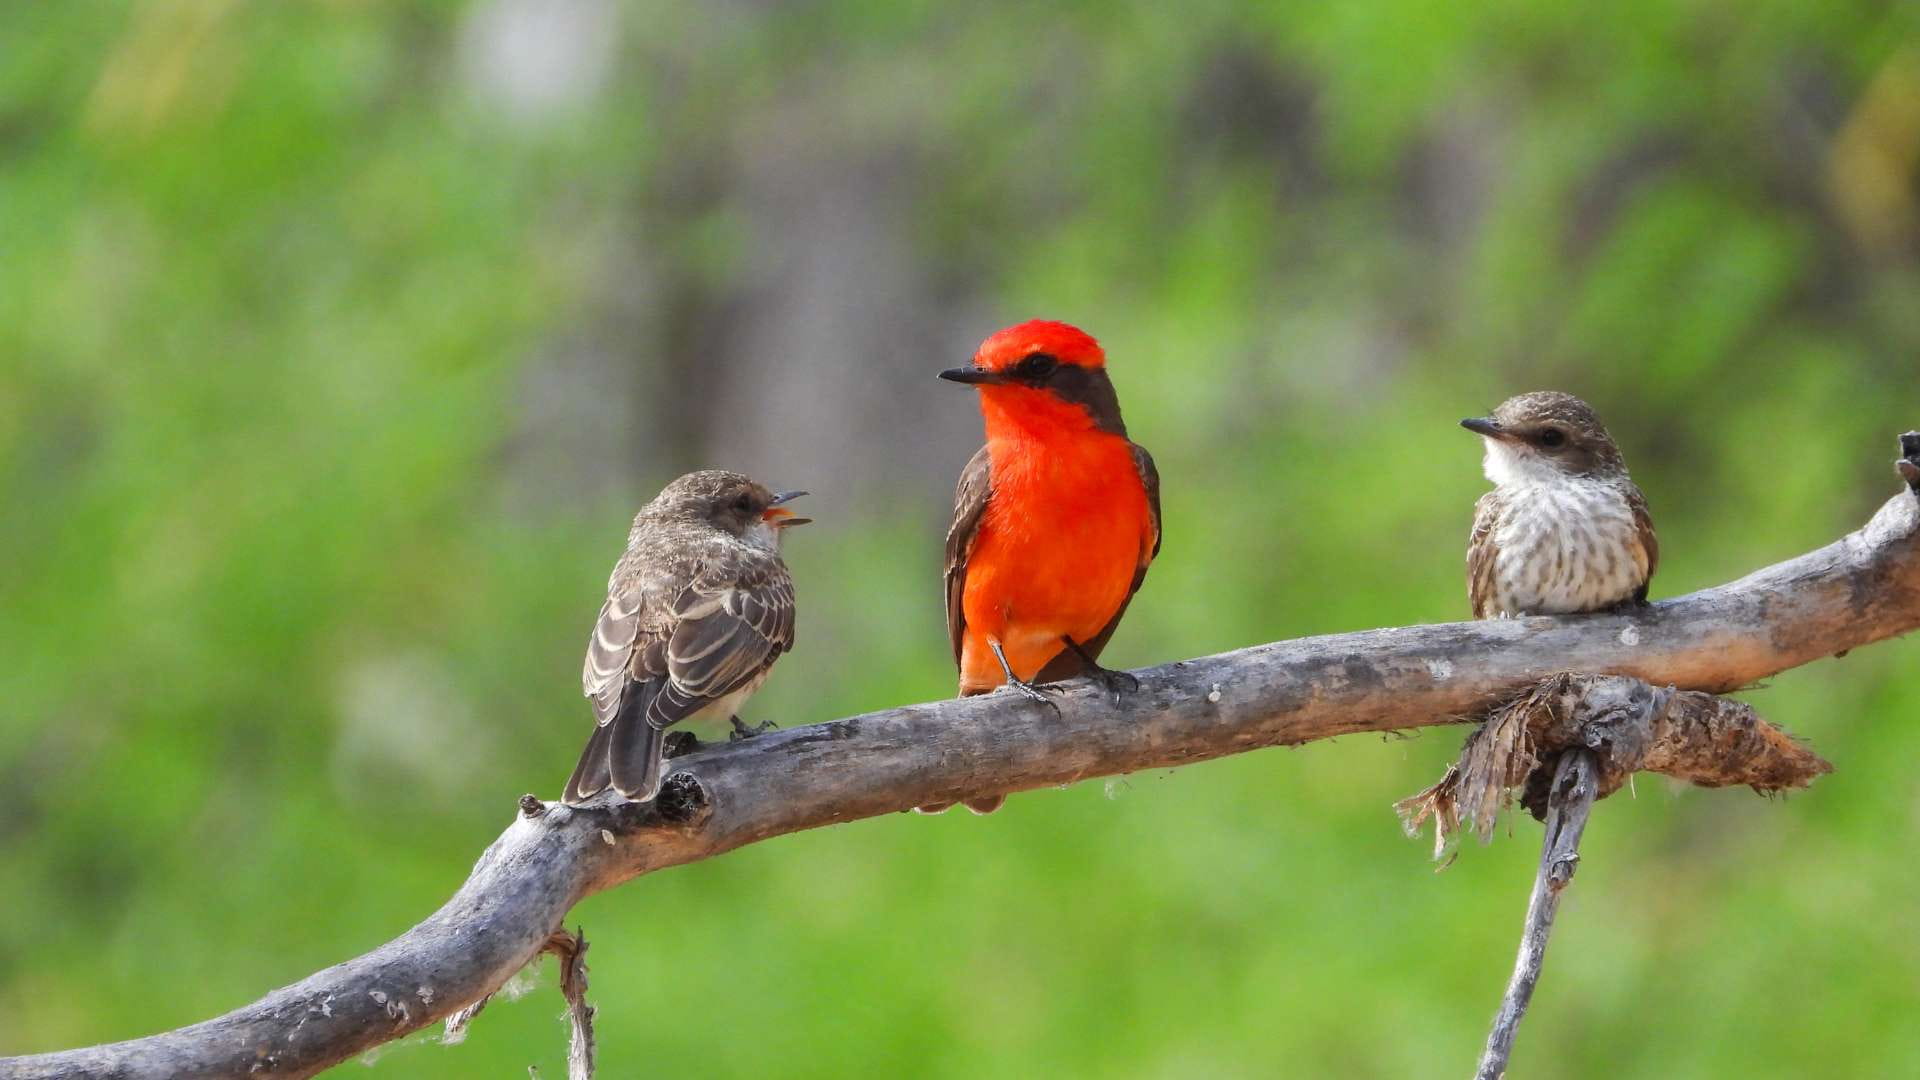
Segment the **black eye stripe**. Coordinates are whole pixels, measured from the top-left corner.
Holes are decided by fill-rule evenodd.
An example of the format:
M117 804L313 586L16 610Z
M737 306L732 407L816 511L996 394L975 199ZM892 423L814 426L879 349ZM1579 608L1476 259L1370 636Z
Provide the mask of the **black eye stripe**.
M1043 380L1052 374L1059 366L1059 359L1049 354L1036 352L1028 355L1021 360L1016 367L1016 374L1024 380Z

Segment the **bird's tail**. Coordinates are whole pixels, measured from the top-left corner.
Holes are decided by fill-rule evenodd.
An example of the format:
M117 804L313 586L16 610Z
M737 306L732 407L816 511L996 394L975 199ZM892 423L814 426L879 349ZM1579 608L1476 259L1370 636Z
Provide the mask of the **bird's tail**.
M642 709L622 710L609 726L612 731L607 754L612 784L621 795L631 801L644 802L652 800L660 789L660 775L663 756L664 730L648 722Z
M647 721L645 703L652 696L641 692L642 686L630 686L618 711L608 723L596 726L563 793L563 801L576 806L611 786L631 801L642 802L652 799L658 791L665 733Z

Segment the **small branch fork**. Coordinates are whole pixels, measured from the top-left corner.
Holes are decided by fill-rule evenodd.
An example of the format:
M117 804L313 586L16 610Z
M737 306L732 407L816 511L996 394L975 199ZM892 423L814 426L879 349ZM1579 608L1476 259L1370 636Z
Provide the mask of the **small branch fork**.
M1639 766L1707 784L1746 783L1766 792L1802 785L1827 765L1740 705L1711 696L1920 627L1920 432L1902 436L1902 490L1858 530L1827 546L1721 586L1624 613L1411 626L1277 642L1137 671L1139 688L1115 705L1104 688L1079 679L1056 687L1057 716L1038 723L1034 706L1007 692L909 706L782 730L677 756L655 802L628 805L609 793L580 808L528 798L446 905L394 940L209 1021L120 1043L0 1060L0 1080L305 1077L481 1003L543 951L558 951L573 1032L570 1071L584 1077L593 1065L592 1011L585 1002L584 940L555 930L580 900L638 877L781 835L960 799L1033 790L1344 735L1450 724L1508 705L1466 749L1485 759L1415 798L1411 816L1489 824L1513 786L1539 789L1522 800L1553 817L1528 935L1544 949L1555 879L1564 888L1588 805L1625 781L1623 750ZM1539 760L1570 770L1569 785L1534 779ZM1656 710L1654 687L1679 688ZM1558 670L1612 673L1618 680L1603 675L1540 676Z

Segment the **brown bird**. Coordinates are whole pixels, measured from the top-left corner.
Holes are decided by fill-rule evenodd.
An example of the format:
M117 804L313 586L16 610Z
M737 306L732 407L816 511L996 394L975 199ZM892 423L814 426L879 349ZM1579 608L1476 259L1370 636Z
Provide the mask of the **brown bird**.
M778 553L782 530L811 520L794 516L784 504L805 492L773 492L738 472L711 470L691 473L672 482L634 518L625 551L614 568L584 662L583 688L593 707L597 725L564 791L564 801L575 805L611 786L630 801L648 801L658 792L665 729L689 719L730 720L737 738L757 733L735 715L793 643L795 605L791 578Z
M1575 396L1547 390L1509 398L1490 417L1463 419L1462 426L1484 437L1484 472L1496 487L1478 500L1467 553L1469 599L1475 618L1594 612L1644 602L1658 559L1657 539L1643 494L1631 480L1619 450L1593 409Z
M978 388L987 441L962 471L948 534L944 578L949 636L962 696L987 693L1003 685L1052 707L1035 685L1086 674L1116 694L1137 684L1131 676L1096 663L1161 546L1159 476L1149 453L1129 439L1101 347L1090 335L1065 323L1036 320L1005 328L983 341L971 365L942 372L940 377ZM1004 797L988 796L965 800L979 814L996 809Z

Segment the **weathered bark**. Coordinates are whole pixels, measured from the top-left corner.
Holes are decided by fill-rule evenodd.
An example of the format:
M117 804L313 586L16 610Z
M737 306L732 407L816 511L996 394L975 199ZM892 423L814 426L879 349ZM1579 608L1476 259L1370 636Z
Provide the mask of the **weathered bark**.
M1549 675L1568 670L1630 674L1653 684L1714 692L1734 690L1793 667L1920 628L1920 500L1908 490L1886 504L1865 527L1835 543L1734 582L1625 614L1531 618L1386 629L1274 643L1140 671L1141 689L1113 708L1104 691L1078 683L1063 689L1058 716L1006 693L903 707L779 732L682 756L659 804L642 807L602 801L577 810L531 799L446 906L394 941L211 1021L133 1041L0 1061L0 1078L304 1076L431 1023L493 991L542 950L568 910L582 898L640 875L787 833L981 794L1021 791L1352 733L1418 727L1470 719ZM1909 446L1908 472L1920 477L1920 435Z

